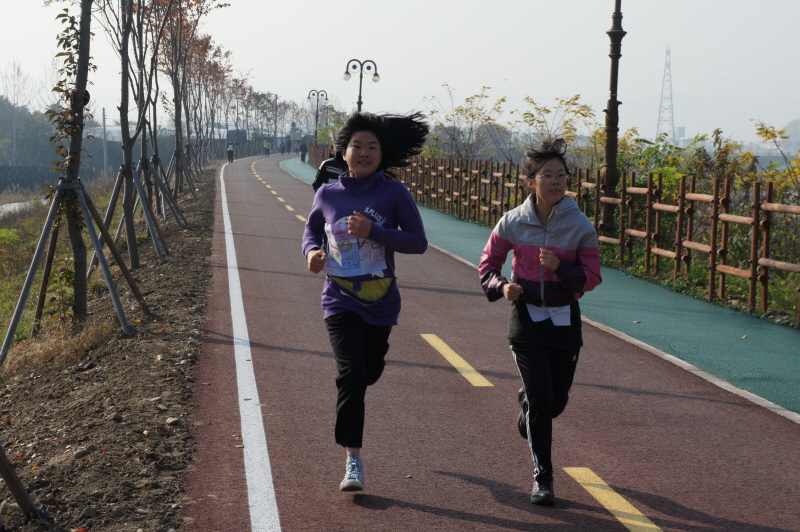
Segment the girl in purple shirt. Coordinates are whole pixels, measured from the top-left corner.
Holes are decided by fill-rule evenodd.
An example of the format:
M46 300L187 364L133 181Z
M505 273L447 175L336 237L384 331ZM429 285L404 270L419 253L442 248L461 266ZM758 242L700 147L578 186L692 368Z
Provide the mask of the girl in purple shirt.
M377 382L384 368L391 327L397 323L401 302L394 271L394 252L421 254L427 249L427 242L421 218L411 195L402 183L395 181L390 169L408 166L407 159L421 152L429 129L421 113L406 116L354 113L337 133L335 141L337 164L348 171L341 174L338 181L324 185L317 191L305 228L302 248L311 272L327 274L322 294L322 307L338 370L337 385L338 393L335 441L346 449L347 456L345 477L340 484L341 491L358 491L364 488L363 466L360 457L365 413L364 399L367 387Z

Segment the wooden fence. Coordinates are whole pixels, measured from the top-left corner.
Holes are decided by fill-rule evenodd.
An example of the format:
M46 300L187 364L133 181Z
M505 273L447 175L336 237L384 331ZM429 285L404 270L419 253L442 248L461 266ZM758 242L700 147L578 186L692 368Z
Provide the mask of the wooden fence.
M760 312L768 312L770 269L798 274L796 325L800 330L800 265L770 258L772 216L800 216L800 205L773 203L773 184L753 183L751 211L747 216L731 214L731 181L712 180L710 193L698 192L696 176L681 176L676 202L672 204L664 202L665 191L661 174L647 174L646 186L636 186L636 173L623 173L615 198L598 194L601 173L578 170L566 195L575 199L585 214L593 220L601 244L617 247L620 263L633 266L634 247L643 251L645 272L659 274L664 260L672 261L673 280L677 280L682 268L685 279L689 277L692 261L703 260L708 262L707 299L725 298L727 276L731 275L748 281L748 311L755 312L757 301ZM397 171L399 180L405 184L418 204L441 211L455 217L493 227L504 213L522 203L528 195L523 186L525 179L518 164L438 159L414 158L411 166ZM735 224L750 227L750 252L748 257L729 257L729 233ZM612 234L600 223L604 204L612 205L618 212L619 227ZM710 210L705 241L694 241L700 207ZM309 163L316 167L327 157L328 146L309 146ZM664 234L665 216L676 216L673 234ZM746 260L750 268L744 269L731 266L733 259Z

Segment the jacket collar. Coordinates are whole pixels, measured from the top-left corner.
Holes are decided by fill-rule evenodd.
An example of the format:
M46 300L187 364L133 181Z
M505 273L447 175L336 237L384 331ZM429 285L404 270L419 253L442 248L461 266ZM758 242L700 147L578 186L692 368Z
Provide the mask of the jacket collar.
M358 178L354 176L348 171L340 175L339 182L346 192L354 196L364 196L373 193L384 180L384 171L380 168L378 171L364 178Z
M535 195L531 193L521 206L521 214L524 221L531 224L543 226L545 224L539 220L535 210ZM572 211L578 210L578 205L572 198L565 196L554 207L549 220L554 220Z

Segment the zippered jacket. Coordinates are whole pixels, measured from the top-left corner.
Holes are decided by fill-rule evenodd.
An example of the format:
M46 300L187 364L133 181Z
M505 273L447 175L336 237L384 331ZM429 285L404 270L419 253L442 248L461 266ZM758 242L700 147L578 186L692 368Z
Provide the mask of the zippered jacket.
M324 249L330 257L340 256L340 262L329 260L323 272L327 273L322 295L322 306L325 318L338 313L351 311L361 316L364 321L373 325L384 326L396 325L401 307L401 300L395 277L395 253L422 254L428 247L422 220L415 202L403 183L385 178L383 169L365 178L357 178L346 172L339 175L339 180L322 186L316 193L305 227L302 250L304 256L314 249ZM357 211L372 221L370 232L366 240L345 235L347 219ZM327 230L339 229L344 239L336 242L323 238Z
M534 196L530 195L522 205L506 213L496 225L483 251L479 266L479 272L483 289L489 301L495 301L503 297L501 286L509 281L502 276L501 270L509 251L513 250L512 281L523 287L519 302L538 306L557 307L569 305L601 283L600 260L597 237L592 223L580 210L573 198L565 197L555 205L549 218L544 224L538 219L534 207ZM542 247L553 251L561 262L556 272L549 271L540 263L539 256Z

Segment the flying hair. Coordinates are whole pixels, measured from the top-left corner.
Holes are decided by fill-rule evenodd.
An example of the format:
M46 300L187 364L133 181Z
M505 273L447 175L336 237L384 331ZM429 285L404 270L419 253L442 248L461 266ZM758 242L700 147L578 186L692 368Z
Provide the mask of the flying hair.
M566 159L566 140L560 138L556 139L545 139L538 148L532 148L527 152L523 170L528 180L534 179L540 169L549 161L553 159L557 159L561 161L566 171L567 175L571 175Z
M381 148L382 159L378 169L383 169L388 178L395 179L396 175L390 170L394 168L402 168L411 164L408 159L421 153L429 131L429 127L422 113L415 113L408 115L399 115L387 114L379 115L358 112L351 115L335 135L334 144L336 151L335 159L341 168L347 168L343 156L352 137L356 132L367 131L372 132L377 138Z

